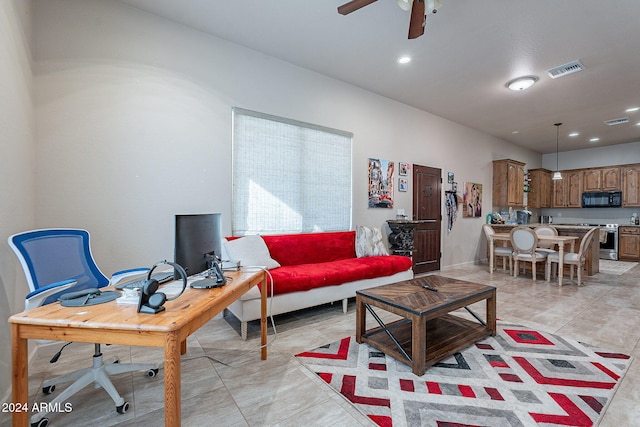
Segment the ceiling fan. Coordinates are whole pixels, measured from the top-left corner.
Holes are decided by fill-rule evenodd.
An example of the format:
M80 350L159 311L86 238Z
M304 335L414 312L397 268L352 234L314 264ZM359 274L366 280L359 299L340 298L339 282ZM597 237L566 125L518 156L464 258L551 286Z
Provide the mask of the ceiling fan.
M441 4L440 0L397 0L398 4L402 9L407 11L411 8L411 15L408 36L409 39L414 39L424 34L424 30L426 23L426 15L425 11L436 13ZM338 13L345 15L349 14L378 0L352 0L338 7Z

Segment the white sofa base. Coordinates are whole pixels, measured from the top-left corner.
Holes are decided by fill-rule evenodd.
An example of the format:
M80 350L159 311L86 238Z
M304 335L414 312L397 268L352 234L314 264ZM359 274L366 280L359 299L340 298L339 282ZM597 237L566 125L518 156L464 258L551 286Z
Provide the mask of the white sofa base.
M347 298L355 297L356 291L411 279L414 277L413 271L410 269L393 275L350 282L335 286L329 286L311 289L312 290L280 294L268 299L267 305L268 315L277 315L315 306L342 300L343 304L343 312L347 313ZM241 322L241 335L244 341L247 337L247 322L260 319L261 315L260 305L260 294L256 286L226 308ZM267 288L268 296L271 290Z

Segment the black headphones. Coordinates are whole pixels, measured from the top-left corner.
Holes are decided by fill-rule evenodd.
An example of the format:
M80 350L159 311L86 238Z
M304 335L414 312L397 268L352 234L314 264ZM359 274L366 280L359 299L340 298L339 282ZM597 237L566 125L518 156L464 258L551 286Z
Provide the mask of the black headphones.
M185 270L178 264L164 260L162 260L153 265L153 266L149 271L146 279L143 285L141 292L137 312L142 313L155 314L161 311L165 310L164 303L170 301L177 299L185 290L187 286L187 276ZM182 290L175 296L171 298L167 298L163 292L157 292L159 285L158 281L151 278L153 272L157 266L163 264L172 266L179 274L183 282Z

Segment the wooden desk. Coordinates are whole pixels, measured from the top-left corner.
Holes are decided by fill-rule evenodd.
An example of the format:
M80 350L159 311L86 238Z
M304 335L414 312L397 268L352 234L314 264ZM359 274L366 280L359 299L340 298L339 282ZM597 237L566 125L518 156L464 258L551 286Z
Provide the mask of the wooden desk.
M58 302L14 315L9 318L12 330L12 383L13 403L28 404L28 358L27 347L28 339L37 339L82 342L96 342L126 345L164 347L165 393L165 426L179 426L181 422L181 363L180 356L186 352L186 338L253 287L261 283L261 356L263 361L267 358L266 341L266 295L266 275L263 270L251 271L225 272L225 275L234 279L222 287L204 290L188 288L178 299L165 303L166 310L154 315L137 313L137 306L119 305L114 301L108 303L78 308L62 307ZM30 414L26 412L13 412L13 427L28 426Z
M562 286L563 274L564 247L566 243L570 243L570 252L574 252L575 247L575 243L579 238L576 236L538 236L538 241L550 242L558 245L559 248L558 253L559 257L558 276L558 280L559 286ZM489 237L489 264L490 272L493 272L493 256L495 241L511 241L510 233L495 233Z

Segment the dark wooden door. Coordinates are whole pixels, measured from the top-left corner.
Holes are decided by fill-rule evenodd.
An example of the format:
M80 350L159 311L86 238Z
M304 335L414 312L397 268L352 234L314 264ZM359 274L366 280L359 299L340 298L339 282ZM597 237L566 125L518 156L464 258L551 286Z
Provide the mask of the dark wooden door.
M420 221L414 232L414 238L413 269L416 274L440 270L441 254L441 199L442 181L440 169L417 165L413 165L413 219Z

